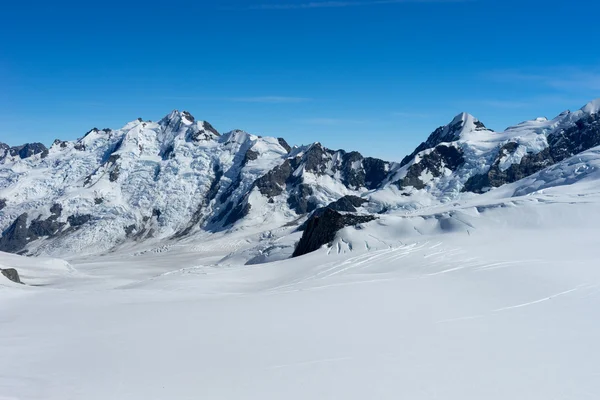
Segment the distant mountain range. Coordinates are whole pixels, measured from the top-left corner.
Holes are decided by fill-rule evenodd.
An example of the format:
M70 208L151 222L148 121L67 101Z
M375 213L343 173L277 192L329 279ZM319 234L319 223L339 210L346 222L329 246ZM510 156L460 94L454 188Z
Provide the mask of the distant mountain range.
M157 122L135 120L116 130L94 128L76 141L55 141L49 149L39 142L12 147L0 142L0 251L28 254L96 254L151 241L201 240L205 235L242 229L251 232L262 232L284 226L295 226L305 231L294 254L301 255L328 242L340 227L366 223L381 214L414 210L431 205L472 197L530 176L584 151L600 145L600 102L600 98L573 112L565 111L552 120L540 118L515 125L502 132L491 131L480 121L466 113L459 114L447 125L438 128L399 164L362 156L359 152L327 149L319 143L292 148L283 138L259 137L239 130L220 134L208 122L196 120L189 112L174 111Z

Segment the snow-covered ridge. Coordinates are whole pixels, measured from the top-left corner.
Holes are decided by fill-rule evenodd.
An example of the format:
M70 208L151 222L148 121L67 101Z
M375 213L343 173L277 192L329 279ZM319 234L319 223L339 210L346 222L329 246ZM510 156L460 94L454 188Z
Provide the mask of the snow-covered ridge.
M334 152L318 144L292 148L281 138L261 137L239 130L221 134L206 121L197 120L188 112L174 111L157 122L134 120L117 130L94 128L81 138L71 142L57 140L49 149L22 157L14 151L0 160L0 248L6 251L57 254L104 252L122 244L177 239L229 229L264 229L269 226L281 226L348 193L358 194L379 185L391 165L380 160L364 158L358 153Z
M460 113L447 125L438 128L410 155L399 164L362 156L359 152L333 151L317 143L293 148L282 138L261 137L239 130L221 134L207 122L195 119L189 112L174 111L157 122L133 120L120 129L93 129L76 141L57 141L48 149L33 144L16 147L0 146L0 251L55 255L106 252L121 246L136 246L141 243L203 238L218 232L236 230L260 232L300 223L311 212L347 196L359 196L369 201L360 212L381 213L417 209L470 197L527 177L574 155L600 145L599 99L574 112L564 112L552 119L538 118L515 125L502 132L494 132L470 114Z

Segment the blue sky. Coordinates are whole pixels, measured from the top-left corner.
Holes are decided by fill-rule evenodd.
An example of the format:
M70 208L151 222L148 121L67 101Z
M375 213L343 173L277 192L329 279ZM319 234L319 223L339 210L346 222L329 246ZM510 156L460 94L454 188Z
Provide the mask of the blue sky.
M119 1L79 2L35 1L4 3L1 9L0 39L0 141L15 145L28 141L52 142L55 138L75 139L93 127L117 128L138 117L157 120L174 109L187 110L200 119L209 120L220 132L240 128L256 134L282 136L295 145L319 141L332 148L356 149L367 155L398 161L435 129L463 110L471 113L496 131L523 120L543 116L552 117L566 109L576 109L600 95L600 58L596 29L600 6L593 1L433 0L339 0L247 0L143 2Z

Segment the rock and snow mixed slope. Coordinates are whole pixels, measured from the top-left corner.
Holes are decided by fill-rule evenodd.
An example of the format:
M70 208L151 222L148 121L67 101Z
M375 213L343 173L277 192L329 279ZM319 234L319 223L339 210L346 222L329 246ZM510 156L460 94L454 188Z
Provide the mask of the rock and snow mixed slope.
M417 400L592 399L600 395L597 364L600 326L595 316L600 305L600 275L596 251L600 222L600 148L594 148L525 179L471 198L404 213L386 213L359 229L345 228L338 233L332 245L301 257L248 267L233 257L262 240L242 230L215 233L200 243L179 243L132 252L124 249L101 257L81 257L65 262L0 253L0 265L21 270L25 286L0 279L0 397L23 400L79 398L90 399L128 399L199 398L321 399L408 398ZM356 201L350 204L359 209L369 204Z
M46 154L8 155L1 162L2 223L10 229L8 238L23 237L25 250L44 252L50 247L93 245L101 249L106 238L135 224L114 252L101 255L69 254L69 261L0 253L0 270L18 269L23 285L0 276L0 398L23 400L211 398L315 399L413 399L417 400L594 399L600 396L598 369L600 324L595 316L600 305L600 272L596 250L600 228L600 145L593 146L598 134L596 102L579 111L559 116L555 121L529 121L502 133L491 132L469 115L460 116L399 165L328 150L319 145L291 149L283 141L234 132L223 135L179 112L158 123L133 122L121 131L94 131L76 143L56 143ZM524 159L548 152L547 165L527 176L479 194L463 191L467 181L490 172L498 158L498 169L525 168ZM289 260L297 241L313 252ZM43 233L55 223L59 233L30 237L31 232ZM278 210L272 225L260 212ZM226 221L237 208L241 216L230 226ZM507 143L518 143L515 151L507 152ZM10 219L26 213L18 225ZM319 247L319 237L332 245ZM453 168L458 155L466 160ZM418 175L408 170L420 164Z
M317 144L292 148L281 138L258 137L242 131L234 131L221 135L208 122L195 120L188 112L173 112L158 122L135 120L118 130L92 129L82 138L73 142L57 141L48 149L37 143L12 148L3 144L0 161L0 250L28 254L64 255L105 253L119 248L185 240L203 241L215 233L242 230L250 234L264 234L265 244L254 250L253 262L275 259L265 255L266 249L275 249L276 258L291 256L290 245L276 246L273 229L286 236L294 232L285 226L299 225L313 212L348 196L360 197L367 203L352 211L375 216L460 201L527 177L568 158L600 144L600 100L595 100L575 112L565 112L551 120L541 118L521 123L502 132L494 132L468 113L459 114L448 125L438 128L412 153L397 164L363 156L356 152L334 151ZM363 217L341 217L338 211L326 215L334 226L368 220ZM331 238L331 232L324 232L322 237ZM319 246L318 239L308 248Z
M309 146L292 148L282 139L255 136L242 131L234 131L221 135L207 122L195 120L189 113L175 111L157 123L135 120L119 130L94 129L75 142L55 141L51 148L38 153L22 156L17 152L9 152L0 161L0 250L41 254L65 254L105 252L123 243L180 239L194 234L221 231L237 224L236 229L247 227L263 230L270 226L278 227L349 193L357 194L376 187L381 183L390 164L377 159L363 158L360 154L327 150L317 143Z

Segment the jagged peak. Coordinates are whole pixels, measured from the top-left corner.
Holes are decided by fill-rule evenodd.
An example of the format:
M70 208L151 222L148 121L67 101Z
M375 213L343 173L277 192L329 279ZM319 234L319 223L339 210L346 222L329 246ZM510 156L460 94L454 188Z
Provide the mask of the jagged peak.
M596 114L600 112L600 98L598 98L591 101L581 108L581 112L582 111L587 114Z
M192 114L187 111L180 111L175 109L159 121L159 124L167 126L174 125L178 123L182 123L186 125L190 125L194 123L195 119Z
M485 125L472 115L466 112L462 112L455 116L451 123L447 126L452 128L448 131L460 129L461 132L482 131L488 130Z

